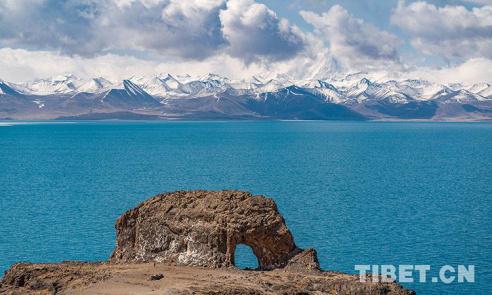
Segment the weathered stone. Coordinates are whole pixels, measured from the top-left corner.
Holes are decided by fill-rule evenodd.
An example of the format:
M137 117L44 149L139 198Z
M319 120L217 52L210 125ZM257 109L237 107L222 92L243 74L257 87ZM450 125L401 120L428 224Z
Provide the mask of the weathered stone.
M291 271L319 271L320 269L319 260L318 262L317 254L315 249L307 249L292 257L285 268Z
M258 260L260 269L267 270L286 266L291 258L303 251L295 245L293 238L273 200L262 196L254 196L249 193L237 191L201 191L181 191L158 195L146 201L137 207L126 212L116 221L117 246L111 257L110 262L146 262L153 261L205 267L230 267L234 265L234 252L238 244L245 244L251 247ZM317 268L317 258L310 262L310 268Z
M17 263L13 265L5 272L0 284L0 294L53 294L58 292L58 289L69 284L74 287L82 287L90 284L94 282L104 281L110 277L110 272L106 269L96 272L92 269L104 266L104 263L67 262L59 264L41 264L39 265L27 263Z

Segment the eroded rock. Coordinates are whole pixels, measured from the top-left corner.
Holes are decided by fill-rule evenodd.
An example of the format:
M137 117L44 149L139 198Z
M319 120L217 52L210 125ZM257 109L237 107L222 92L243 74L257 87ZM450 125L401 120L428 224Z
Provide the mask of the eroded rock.
M361 282L358 276L320 270L315 249L300 250L295 244L292 236L272 199L237 191L181 191L156 196L123 214L116 222L117 246L108 262L95 263L66 262L55 264L42 264L20 263L14 265L6 272L0 283L0 294L149 294L157 290L162 294L199 294L203 295L220 294L304 294L313 295L324 294L415 295L413 291L405 289L394 283ZM248 271L226 268L234 265L234 252L237 244L247 244L252 248L259 261L260 268L268 271ZM201 268L188 266L206 266Z
M110 259L111 262L148 262L152 261L194 266L213 267L230 267L234 265L234 252L238 244L245 244L251 247L258 260L260 269L265 270L285 267L291 258L303 252L295 244L294 240L273 200L262 196L254 196L249 193L237 191L182 191L157 195L123 214L116 222L117 246ZM309 268L318 268L317 257L309 261Z

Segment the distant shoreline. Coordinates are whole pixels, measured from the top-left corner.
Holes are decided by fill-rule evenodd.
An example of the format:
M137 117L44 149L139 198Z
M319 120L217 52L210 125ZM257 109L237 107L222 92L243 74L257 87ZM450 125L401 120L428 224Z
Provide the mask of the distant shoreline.
M414 123L418 122L425 123L483 123L492 122L492 118L484 118L480 119L474 118L426 119L402 119L394 118L378 119L356 120L315 119L287 119L265 118L190 118L168 117L164 117L149 115L145 115L126 118L124 117L103 116L99 113L94 116L90 116L90 114L86 114L79 116L70 116L54 118L28 118L24 119L10 118L0 118L0 126L7 126L38 123L41 124L49 124L58 123L60 124L82 122L168 122L201 122L239 122L243 121L260 122L274 121L283 122L365 122L371 123L375 122L382 123L406 123L404 122ZM107 113L109 115L114 113Z

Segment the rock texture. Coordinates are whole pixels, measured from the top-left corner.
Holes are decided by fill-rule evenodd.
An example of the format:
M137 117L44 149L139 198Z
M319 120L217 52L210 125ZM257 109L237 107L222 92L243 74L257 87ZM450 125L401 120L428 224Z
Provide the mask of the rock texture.
M152 261L213 268L234 266L234 252L238 244L245 244L251 247L258 260L259 269L266 270L288 266L291 258L301 255L302 251L295 245L292 235L288 229L273 200L262 196L254 196L249 193L237 191L179 191L177 192L158 195L125 213L116 221L117 246L111 257L111 262L148 262ZM319 269L315 251L310 251L309 269ZM296 259L296 264L302 263L303 259Z
M104 263L97 263L71 262L70 263L52 264L41 264L17 263L7 270L0 284L0 294L57 294L69 286L72 288L82 288L89 285L109 279L111 275L111 271L104 267Z
M117 295L155 294L164 295L304 295L319 295L323 294L352 295L413 295L412 291L406 290L397 284L383 283L360 283L357 276L333 272L314 272L310 273L292 272L281 269L269 271L249 271L227 268L218 269L180 266L173 266L158 263L126 264L102 263L82 263L66 262L58 264L17 264L7 271L4 279L0 284L0 294L25 295L41 294L46 295L58 294ZM160 280L149 280L152 275L164 274Z

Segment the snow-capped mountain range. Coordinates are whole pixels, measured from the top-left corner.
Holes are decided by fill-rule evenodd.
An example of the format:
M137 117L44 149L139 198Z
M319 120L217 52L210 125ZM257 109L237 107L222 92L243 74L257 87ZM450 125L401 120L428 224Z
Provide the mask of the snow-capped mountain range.
M209 74L201 77L165 74L148 77L133 77L120 81L113 81L100 77L89 79L82 79L72 75L66 75L20 83L13 83L0 80L0 118L21 118L102 117L118 117L114 114L146 116L162 118L257 118L314 119L369 119L486 120L492 117L492 85L485 83L469 85L457 84L443 85L423 80L389 80L385 81L369 80L362 72L337 78L325 79L293 80L283 74L269 79L259 75L248 79L236 80L214 74ZM341 110L347 117L337 115ZM327 111L327 106L336 109Z
M317 80L294 80L283 77L279 79L266 79L262 77L254 76L246 80L233 80L214 74L193 78L187 75L180 77L166 74L149 77L134 77L121 81L111 81L102 77L87 79L80 79L73 75L57 76L52 78L20 83L11 83L0 80L4 85L21 94L42 96L49 95L87 93L102 93L114 89L124 89L124 81L129 81L148 94L163 99L202 97L221 93L228 90L234 90L243 93L253 93L258 94L278 91L280 89L294 85L311 91L326 98L329 102L343 103L356 101L360 102L369 99L388 99L401 103L413 100L425 101L439 99L463 101L470 100L486 101L492 97L492 85L485 83L479 83L471 85L454 84L448 85L442 85L423 80L391 80L382 82L372 81L366 78L358 79L354 74L341 79L329 81Z

